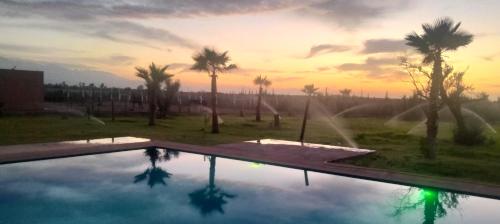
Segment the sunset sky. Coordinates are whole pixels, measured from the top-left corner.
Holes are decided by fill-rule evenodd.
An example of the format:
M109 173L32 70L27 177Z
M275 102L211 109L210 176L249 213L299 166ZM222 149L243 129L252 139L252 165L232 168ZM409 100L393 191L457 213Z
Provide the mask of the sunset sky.
M239 66L240 70L221 75L219 79L220 89L225 92L253 88L252 79L259 74L266 75L274 82L271 88L283 93L298 93L304 84L313 83L323 89L327 87L330 93L337 93L339 89L350 88L358 96L361 91L372 96L383 96L387 90L392 98L412 93L409 79L398 64L398 57L415 53L404 45L403 36L413 31L422 32L420 25L445 16L462 22L462 29L474 34L475 38L471 45L448 54L446 59L459 70L469 69L465 79L474 87L476 92L485 91L495 99L500 95L499 67L500 63L500 22L497 17L500 10L500 1L492 0L470 1L466 0L424 1L387 0L383 1L315 0L308 1L288 0L152 0L139 1L119 0L110 1L104 0L75 1L67 0L0 0L0 58L10 58L42 62L58 63L69 68L106 71L128 79L135 79L134 66L146 66L152 62L159 64L171 64L170 72L181 81L183 90L209 90L209 79L207 74L189 71L189 67L193 62L191 57L205 45L223 51L228 50L233 62Z

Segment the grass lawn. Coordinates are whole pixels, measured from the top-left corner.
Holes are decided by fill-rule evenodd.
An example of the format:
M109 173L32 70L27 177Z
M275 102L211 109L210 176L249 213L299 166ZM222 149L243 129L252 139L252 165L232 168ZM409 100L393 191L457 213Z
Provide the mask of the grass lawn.
M63 120L60 116L5 116L0 118L0 145L33 143L108 137L131 136L167 140L200 145L211 145L263 138L272 138L290 140L297 140L299 136L299 130L301 119L297 117L283 117L281 129L270 128L271 117L264 117L265 121L259 123L254 121L252 117L223 116L225 122L221 129L221 134L209 134L208 127L204 129L204 118L200 116L179 116L157 121L157 126L151 127L147 126L147 119L142 117L118 117L115 122L111 122L109 118L103 118L105 125L79 117L72 117ZM371 118L351 118L342 120L342 124L361 148L376 149L376 153L365 157L344 161L350 164L430 175L452 177L482 182L500 184L500 134L490 136L494 141L482 146L469 147L454 145L451 140L451 124L441 124L438 158L432 161L422 158L419 146L420 137L406 133L418 123L412 122L401 122L395 127L383 126L386 120ZM341 145L345 142L332 128L320 120L312 119L308 124L306 135L306 142ZM495 129L500 130L498 124Z

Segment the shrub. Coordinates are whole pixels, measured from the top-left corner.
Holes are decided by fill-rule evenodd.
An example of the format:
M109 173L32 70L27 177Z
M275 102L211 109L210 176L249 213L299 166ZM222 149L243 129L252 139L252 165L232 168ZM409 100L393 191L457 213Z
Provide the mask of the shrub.
M487 139L486 135L485 134L485 125L482 123L474 119L470 118L466 119L466 130L461 131L456 128L454 129L453 134L453 139L455 143L463 145L478 145L486 143Z

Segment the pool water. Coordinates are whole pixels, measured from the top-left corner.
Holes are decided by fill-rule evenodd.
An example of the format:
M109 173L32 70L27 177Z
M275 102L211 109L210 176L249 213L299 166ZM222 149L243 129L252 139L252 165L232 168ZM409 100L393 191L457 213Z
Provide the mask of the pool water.
M500 200L489 199L447 192L358 179L256 163L181 152L171 150L150 148L123 152L0 165L0 223L189 223L385 223L500 223Z

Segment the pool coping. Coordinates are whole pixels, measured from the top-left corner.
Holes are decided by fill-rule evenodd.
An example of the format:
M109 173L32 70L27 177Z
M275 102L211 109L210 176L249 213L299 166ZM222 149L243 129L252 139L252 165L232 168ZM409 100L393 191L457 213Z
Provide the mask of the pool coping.
M19 145L0 146L0 164L2 164L59 158L132 150L151 147L166 148L191 153L202 154L206 154L233 159L265 163L273 165L324 173L390 183L421 187L434 188L471 195L495 199L500 199L500 185L482 183L478 183L445 177L436 177L411 173L400 172L374 168L370 168L338 163L332 163L325 160L318 160L318 158L309 158L305 159L304 155L295 151L289 155L275 154L258 150L243 150L234 148L211 146L203 146L181 143L159 140L149 140L151 141L117 144L64 145L56 145L59 147L54 147L55 143L46 143Z

